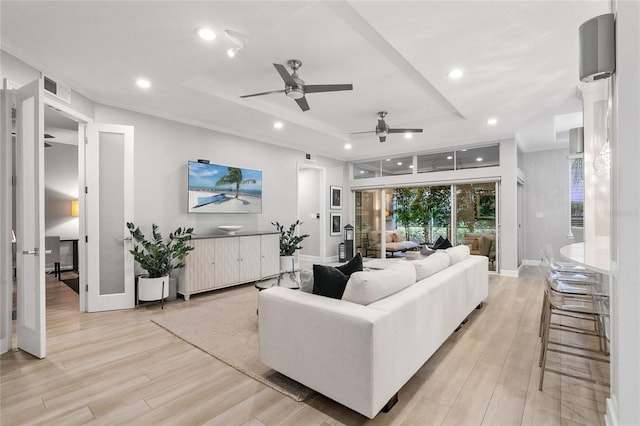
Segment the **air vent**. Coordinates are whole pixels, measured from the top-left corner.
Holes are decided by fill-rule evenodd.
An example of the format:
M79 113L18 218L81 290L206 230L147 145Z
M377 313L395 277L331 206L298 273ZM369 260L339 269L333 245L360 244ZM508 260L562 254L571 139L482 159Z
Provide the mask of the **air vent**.
M60 84L53 80L45 76L44 79L44 86L45 92L67 103L71 103L71 92L70 88Z

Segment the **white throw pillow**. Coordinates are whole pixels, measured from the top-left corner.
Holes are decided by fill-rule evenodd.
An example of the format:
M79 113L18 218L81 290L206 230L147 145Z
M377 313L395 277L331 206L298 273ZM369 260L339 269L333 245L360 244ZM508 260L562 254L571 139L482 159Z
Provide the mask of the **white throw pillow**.
M470 257L470 248L466 245L461 245L452 247L445 250L448 255L449 255L450 259L450 264L453 265L457 263Z
M415 268L408 262L402 262L395 263L382 270L356 272L352 274L346 286L342 299L348 301L363 305L367 305L391 295L415 283L416 279Z
M314 277L313 276L313 270L310 269L300 270L300 290L304 292L311 293L313 292Z
M436 251L427 258L410 262L414 267L416 271L416 280L419 281L432 275L448 267L450 263L450 256L444 251Z

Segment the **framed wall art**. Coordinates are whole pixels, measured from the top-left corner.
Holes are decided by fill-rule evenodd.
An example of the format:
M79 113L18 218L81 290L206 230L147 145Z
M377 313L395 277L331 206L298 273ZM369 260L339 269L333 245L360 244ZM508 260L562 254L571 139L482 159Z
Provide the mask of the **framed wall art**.
M330 214L330 235L333 236L338 236L342 234L342 213L338 213L332 212Z
M342 207L342 187L338 186L330 186L330 201L331 199L330 209L341 209Z

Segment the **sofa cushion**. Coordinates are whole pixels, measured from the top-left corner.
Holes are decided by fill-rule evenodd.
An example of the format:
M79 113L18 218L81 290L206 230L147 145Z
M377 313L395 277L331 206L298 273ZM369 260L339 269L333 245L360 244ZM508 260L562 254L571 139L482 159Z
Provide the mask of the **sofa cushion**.
M386 231L385 236L385 243L390 243L394 241L394 235L395 231Z
M450 257L445 251L437 251L427 258L410 262L414 267L416 271L416 281L419 281L432 275L448 267L450 263Z
M389 242L401 242L404 240L402 236L401 232L396 230L397 231L392 231L392 241L386 241Z
M453 265L463 260L467 259L470 255L470 251L468 246L464 245L459 245L461 246L452 247L445 250L450 259L450 264Z
M415 283L416 279L416 272L411 262L401 261L389 265L387 269L381 270L357 272L353 273L347 284L341 299L363 305L367 305L391 295Z
M320 295L337 299L341 299L345 290L348 278L343 272L334 267L314 264L313 267L313 294Z
M381 232L379 231L369 231L368 236L370 245L371 244L376 244L380 243L381 240L380 235L381 237Z
M364 270L363 269L363 263L361 254L357 253L355 257L353 257L348 263L335 267L339 270L348 278L350 277L352 273Z

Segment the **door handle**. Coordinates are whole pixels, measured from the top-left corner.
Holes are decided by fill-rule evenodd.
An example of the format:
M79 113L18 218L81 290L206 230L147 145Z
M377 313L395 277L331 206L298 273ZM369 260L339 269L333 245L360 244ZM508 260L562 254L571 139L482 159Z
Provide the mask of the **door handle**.
M45 250L45 255L48 255L53 253L53 250Z
M32 250L24 250L22 253L25 255L32 255L39 256L39 248L35 248Z

